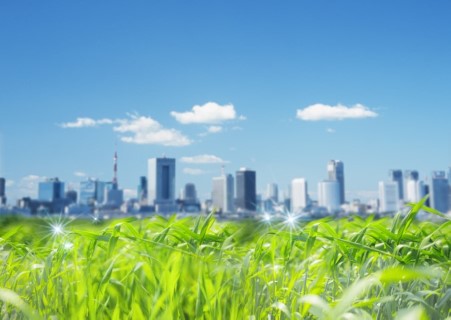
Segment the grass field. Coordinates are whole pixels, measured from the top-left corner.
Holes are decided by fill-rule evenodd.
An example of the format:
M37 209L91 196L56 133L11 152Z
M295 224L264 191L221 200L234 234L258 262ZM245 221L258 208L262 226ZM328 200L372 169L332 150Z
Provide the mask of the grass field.
M376 220L372 218L326 219L304 223L292 221L276 221L216 222L212 216L196 219L155 218L140 220L126 219L97 224L87 221L58 221L47 219L2 218L0 226L0 314L2 319L302 319L444 319L451 316L451 223L415 222L415 216L421 206L419 202L408 215Z

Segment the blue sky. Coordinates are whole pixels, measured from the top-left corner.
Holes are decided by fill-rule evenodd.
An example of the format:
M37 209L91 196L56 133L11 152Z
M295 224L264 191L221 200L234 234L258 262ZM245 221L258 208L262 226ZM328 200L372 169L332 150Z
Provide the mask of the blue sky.
M227 172L234 172L242 165L256 170L259 192L270 182L277 182L283 190L294 177L305 177L314 197L317 183L326 177L326 164L331 158L344 160L348 197L374 197L378 181L386 179L389 168L418 169L423 179L433 170L444 170L451 165L451 19L451 4L447 1L169 1L90 1L64 2L2 1L0 6L0 175L8 179L8 194L11 199L36 191L36 182L43 177L57 177L76 185L85 175L107 180L112 177L112 158L116 141L119 155L119 183L124 188L135 189L140 175L146 174L147 158L164 155L177 158L177 183L180 189L186 182L195 182L202 199L209 195L212 177L220 172L221 163L183 163L180 159L208 155L204 161L224 160ZM173 112L189 118L194 106L199 106L202 114L193 114L189 124L182 123ZM297 117L298 112L312 112L318 119L314 121ZM362 117L347 119L349 113L357 112Z

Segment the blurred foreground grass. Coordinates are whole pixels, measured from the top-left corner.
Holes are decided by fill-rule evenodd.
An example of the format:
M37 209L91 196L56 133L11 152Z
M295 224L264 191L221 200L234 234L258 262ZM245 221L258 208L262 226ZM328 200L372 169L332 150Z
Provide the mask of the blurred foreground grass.
M212 216L197 219L153 218L144 220L124 219L96 225L91 222L78 220L70 222L10 217L0 219L0 314L3 319L298 319L444 319L450 316L451 294L450 258L451 221L446 220L442 223L416 222L414 218L423 203L419 203L405 216L377 220L357 218L336 220L328 219L290 225L283 221L274 222L250 221L217 223Z

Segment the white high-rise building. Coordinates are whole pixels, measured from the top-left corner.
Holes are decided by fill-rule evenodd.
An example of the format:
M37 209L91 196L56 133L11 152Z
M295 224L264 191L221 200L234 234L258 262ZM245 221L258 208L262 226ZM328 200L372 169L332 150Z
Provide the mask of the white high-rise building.
M154 205L156 212L163 213L174 213L177 209L175 198L175 159L171 158L167 158L152 158L148 159L148 201L150 205Z
M318 204L322 207L326 207L329 213L334 213L340 210L341 200L341 193L340 182L336 180L326 180L318 183Z
M406 179L406 184L405 188L406 188L405 200L408 202L417 202L421 200L425 195L424 188L424 183L421 181L412 179L408 179L407 181Z
M304 178L297 178L292 180L291 187L291 211L296 213L302 211L308 205L307 182Z
M266 199L269 199L275 202L276 204L278 201L278 185L275 183L270 183L267 185L266 194Z
M214 209L226 213L232 213L234 210L233 201L234 203L234 180L231 174L227 175L223 174L218 177L214 177L212 180L212 205Z
M380 207L379 212L397 212L399 209L399 186L398 182L394 181L387 182L379 181L379 193Z

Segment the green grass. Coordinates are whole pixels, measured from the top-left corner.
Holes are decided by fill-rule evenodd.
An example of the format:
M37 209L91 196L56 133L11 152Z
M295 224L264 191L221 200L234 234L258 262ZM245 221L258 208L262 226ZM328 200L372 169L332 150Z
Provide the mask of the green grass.
M282 221L269 223L252 221L217 223L212 216L196 219L155 218L144 220L123 219L95 225L87 221L73 221L66 225L62 233L52 235L50 224L55 223L47 220L12 218L0 220L0 314L2 319L296 319L441 319L450 318L451 292L451 220L440 224L414 221L415 215L421 207L421 203L413 207L407 216L375 220L371 217L335 220L325 219L297 225L291 228Z

